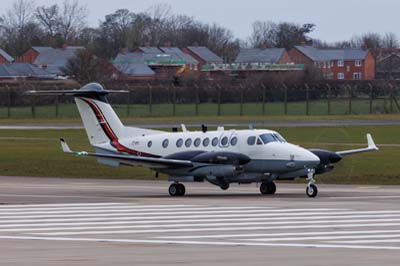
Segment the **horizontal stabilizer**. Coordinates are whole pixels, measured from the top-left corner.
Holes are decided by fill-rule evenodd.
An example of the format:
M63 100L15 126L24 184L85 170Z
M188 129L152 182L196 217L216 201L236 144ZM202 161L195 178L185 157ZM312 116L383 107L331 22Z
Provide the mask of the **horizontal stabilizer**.
M367 138L368 146L367 148L358 149L335 152L341 156L343 156L360 153L367 152L375 151L379 150L379 149L374 142L373 138L372 138L371 134L367 134Z
M25 92L25 94L32 95L64 95L83 96L99 95L104 96L110 93L127 93L130 91L122 90L112 90L112 91L103 89L103 86L97 83L90 83L86 85L79 89L71 90L51 90L39 91L33 90Z

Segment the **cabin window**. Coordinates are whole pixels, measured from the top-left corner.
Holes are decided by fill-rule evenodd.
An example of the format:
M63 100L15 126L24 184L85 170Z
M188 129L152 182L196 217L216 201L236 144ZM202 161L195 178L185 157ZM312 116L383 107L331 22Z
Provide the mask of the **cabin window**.
M200 138L196 138L194 142L194 146L197 147L199 147L201 143L201 142Z
M238 138L237 137L233 137L230 142L232 146L235 146L237 143L238 142Z
M150 148L152 147L152 141L148 141L147 145L149 149Z
M176 145L178 148L182 147L183 143L183 139L178 139L176 143Z
M227 138L226 136L221 139L221 144L222 146L226 146L228 143L228 136Z
M167 148L169 144L169 140L167 139L165 139L162 143L163 148Z
M218 145L218 139L216 136L212 141L212 146L214 146L214 147Z
M208 147L209 143L210 143L210 139L209 138L205 138L203 141L203 145L204 147Z
M254 136L250 136L247 140L248 145L253 146L251 145L255 145L256 141L256 137Z
M185 141L185 146L189 148L190 147L192 143L192 138L191 140L190 138Z

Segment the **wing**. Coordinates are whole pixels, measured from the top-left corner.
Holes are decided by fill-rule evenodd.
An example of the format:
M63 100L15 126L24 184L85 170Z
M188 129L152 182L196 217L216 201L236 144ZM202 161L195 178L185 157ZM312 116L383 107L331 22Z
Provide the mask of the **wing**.
M160 158L153 158L136 156L115 154L97 153L91 153L83 151L77 152L71 150L67 144L64 139L60 139L62 149L64 153L71 154L79 156L88 157L96 157L96 158L109 160L125 164L136 166L141 166L148 167L154 169L177 168L181 168L194 167L191 161Z
M353 154L366 152L375 151L379 150L380 149L376 146L372 137L371 134L367 134L368 147L366 148L349 150L336 152L338 154L341 156L344 156Z

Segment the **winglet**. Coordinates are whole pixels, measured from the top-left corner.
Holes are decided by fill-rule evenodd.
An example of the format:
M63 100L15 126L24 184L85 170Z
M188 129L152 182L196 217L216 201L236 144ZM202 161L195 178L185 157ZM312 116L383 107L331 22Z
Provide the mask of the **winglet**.
M71 149L70 149L68 145L63 138L60 138L60 141L62 149L64 153L72 154L73 153Z
M368 148L372 150L379 150L379 149L374 142L374 141L370 133L368 133L367 136L368 144Z

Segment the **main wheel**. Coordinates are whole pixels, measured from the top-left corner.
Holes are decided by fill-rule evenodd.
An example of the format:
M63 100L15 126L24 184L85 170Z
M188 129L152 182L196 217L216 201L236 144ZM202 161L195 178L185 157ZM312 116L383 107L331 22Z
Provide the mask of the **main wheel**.
M275 194L276 190L276 186L275 183L271 182L265 183L267 182L260 184L260 191L263 195L274 194Z
M225 183L225 184L220 185L220 188L223 190L228 190L230 186L229 183Z
M182 184L177 184L178 188L178 196L184 196L185 194L185 186Z
M317 186L314 184L309 184L311 185L307 186L306 193L308 197L315 198L317 196L318 192Z
M179 195L179 184L174 184L176 183L172 184L171 184L169 188L169 192L170 196L173 196L174 197Z

